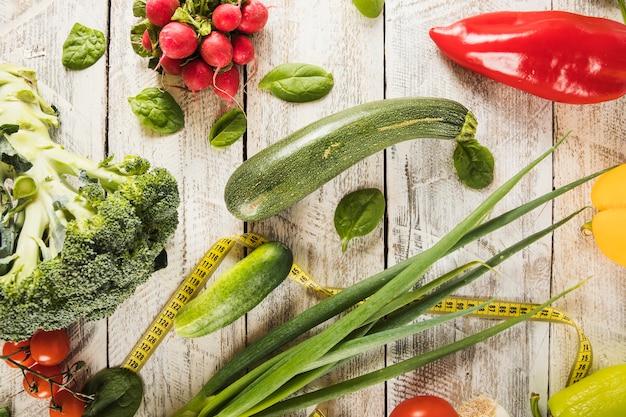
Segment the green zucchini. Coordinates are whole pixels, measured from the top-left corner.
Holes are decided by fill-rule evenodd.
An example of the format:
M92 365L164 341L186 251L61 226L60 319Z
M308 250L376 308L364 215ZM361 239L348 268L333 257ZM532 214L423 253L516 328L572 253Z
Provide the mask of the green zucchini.
M438 98L407 97L370 102L347 109L321 119L296 131L257 153L240 165L232 174L226 184L224 195L227 208L235 217L245 221L254 221L266 219L293 205L356 163L373 154L397 143L411 139L426 138L456 140L455 165L463 182L475 188L481 188L489 184L493 177L493 159L488 151L477 143L475 136L477 124L475 117L465 106L453 100ZM480 181L472 183L477 176Z
M174 319L174 329L181 336L191 338L203 336L216 331L232 323L256 306L288 276L293 263L293 256L291 250L283 244L276 242L269 242L261 245L225 271L203 291L181 308Z

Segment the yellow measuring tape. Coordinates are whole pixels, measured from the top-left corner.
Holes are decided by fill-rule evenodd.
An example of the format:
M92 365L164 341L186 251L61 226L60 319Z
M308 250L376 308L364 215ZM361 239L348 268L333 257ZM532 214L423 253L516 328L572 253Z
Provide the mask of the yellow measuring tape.
M139 371L170 329L176 314L204 285L236 243L240 243L249 248L253 249L270 240L253 232L237 236L218 240L207 252L186 280L180 285L128 355L122 366L135 372ZM568 385L575 383L586 376L590 368L592 360L592 350L590 342L576 323L566 313L547 306L529 320L570 325L576 329L579 339L579 351L569 376ZM495 301L467 316L491 319L505 319L520 316L536 308L539 304L505 301ZM485 300L463 297L448 297L428 311L432 314L442 314L456 312L482 304ZM328 296L337 293L340 289L323 287L304 271L294 263L289 275L291 279L321 295Z

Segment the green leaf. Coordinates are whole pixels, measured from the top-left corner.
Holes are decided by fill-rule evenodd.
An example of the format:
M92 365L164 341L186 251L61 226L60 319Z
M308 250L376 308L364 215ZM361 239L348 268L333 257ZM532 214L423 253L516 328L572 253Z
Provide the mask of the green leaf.
M382 12L384 5L384 0L352 0L357 9L365 16L369 18L375 18L379 16Z
M107 368L100 371L91 379L86 383L81 393L88 395L94 395L94 401L88 404L83 415L85 417L130 417L134 416L140 405L143 397L143 384L140 377L134 372L124 368Z
M64 66L70 69L77 70L88 68L100 59L104 54L106 47L106 40L104 35L101 31L87 27L79 23L75 23L63 45L63 49L62 62Z
M462 182L469 187L476 189L481 189L486 187L493 181L494 171L494 158L490 151L485 147L479 144L477 140L473 139L471 140L457 141L457 145L454 154L454 165Z
M4 406L0 408L0 417L10 417L11 415L10 410L8 406Z
M166 134L175 133L184 127L184 114L181 108L169 92L153 87L149 87L142 90L137 96L128 98L133 112L143 125L159 133Z
M133 16L138 17L146 17L146 0L134 0L133 3L132 8L133 12Z
M142 40L144 32L147 30L150 36L153 45L156 45L158 38L157 28L153 25L146 18L140 22L130 27L130 42L134 52L138 55L142 57L153 57L156 52L148 51L143 45Z
M209 140L211 145L218 148L223 148L231 145L237 141L245 132L247 128L247 119L244 112L238 108L233 108L219 117L211 129L209 136Z
M373 231L380 222L384 215L386 203L383 193L379 190L374 188L368 188L355 191L344 196L337 206L334 216L334 222L335 228L341 239L342 245L342 251L345 252L349 241L353 238L359 236L364 236Z
M277 97L285 101L302 103L317 100L325 96L330 92L334 85L334 80L333 75L322 68L314 65L301 63L286 63L276 67L265 75L259 84L259 88L264 89L269 91Z

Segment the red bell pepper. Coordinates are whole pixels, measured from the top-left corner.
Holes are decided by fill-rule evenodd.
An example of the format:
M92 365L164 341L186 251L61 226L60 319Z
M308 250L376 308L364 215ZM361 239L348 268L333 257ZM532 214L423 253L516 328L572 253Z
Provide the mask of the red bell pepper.
M429 35L442 52L455 62L468 69L497 81L546 99L571 104L583 104L603 102L619 98L626 93L626 25L609 19L587 16L561 11L542 11L520 12L505 11L481 14L461 20L449 26L431 28Z

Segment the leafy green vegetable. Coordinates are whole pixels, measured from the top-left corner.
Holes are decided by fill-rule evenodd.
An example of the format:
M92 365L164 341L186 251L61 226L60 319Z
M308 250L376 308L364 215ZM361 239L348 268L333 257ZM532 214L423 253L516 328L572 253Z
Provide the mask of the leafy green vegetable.
M143 46L142 39L144 33L147 29L152 41L153 40L157 39L157 35L155 29L148 19L144 19L136 24L130 27L130 41L133 51L138 55L145 58L153 56L153 52L148 50Z
M245 132L247 128L247 119L245 113L239 108L235 107L222 115L215 123L211 129L209 136L209 140L211 145L218 148L221 148L229 146L236 142Z
M0 417L10 417L11 415L10 410L8 406L2 406L4 407L0 407Z
M133 12L133 16L138 17L146 17L146 0L134 0L133 3L132 8Z
M384 195L379 189L373 188L368 188L355 191L344 196L336 208L334 216L334 226L341 239L342 247L342 251L345 252L349 241L353 238L359 236L364 236L373 231L380 222L384 215L386 204Z
M375 18L379 16L382 12L384 5L384 0L352 0L353 3L360 12L365 16L369 18Z
M79 23L75 23L63 45L62 64L69 69L78 70L88 68L100 59L103 55L106 49L106 40L104 35L101 31L87 27Z
M181 108L170 93L164 90L154 87L149 87L142 90L137 96L128 98L132 110L142 124L158 133L167 134L175 133L184 127L184 114Z
M83 394L94 396L94 400L87 405L83 415L85 417L133 417L141 404L143 396L143 384L141 378L134 372L124 368L107 368L100 371L91 379L86 383L82 391Z
M454 154L454 166L462 182L468 186L475 189L481 189L486 187L493 181L494 159L489 149L479 144L476 139L457 141L457 145Z
M347 356L365 352L357 346L366 340L363 336L374 335L383 338L400 336L392 328L402 333L401 326L409 325L443 299L471 282L500 263L551 233L578 214L580 210L504 249L486 262L480 262L468 272L447 274L423 285L418 284L436 262L466 244L500 228L575 186L571 184L549 193L489 221L483 222L494 208L528 172L551 154L561 144L562 140L499 187L445 235L427 249L410 258L362 280L321 301L270 332L250 345L240 354L220 368L193 399L175 413L172 417L241 416L278 416L344 395L411 371L451 353L459 351L486 339L521 321L528 319L542 308L569 291L559 294L528 314L511 319L447 345L425 352L418 352L414 357L348 380L335 383L320 389L311 385L318 377L343 364L344 351ZM308 387L304 394L298 395L302 387ZM319 324L329 322L328 326L319 329ZM580 184L589 180L591 176L576 182ZM296 345L291 342L305 334ZM267 359L267 355L277 351L281 352ZM268 360L258 364L263 357ZM342 354L335 358L334 353Z
M0 64L0 158L0 197L2 216L0 223L0 340L25 340L39 328L52 329L63 328L80 319L91 321L110 316L120 304L133 294L137 286L146 282L158 266L163 265L165 243L177 227L179 196L176 179L165 169L151 166L148 160L137 155L125 155L121 161L114 163L112 155L102 160L93 160L70 151L52 139L49 131L59 123L55 110L47 104L38 92L36 74L18 64Z
M277 97L288 102L308 102L320 99L328 94L334 86L334 80L333 75L322 68L314 65L301 63L285 63L276 67L266 74L260 82L258 87L269 91Z

